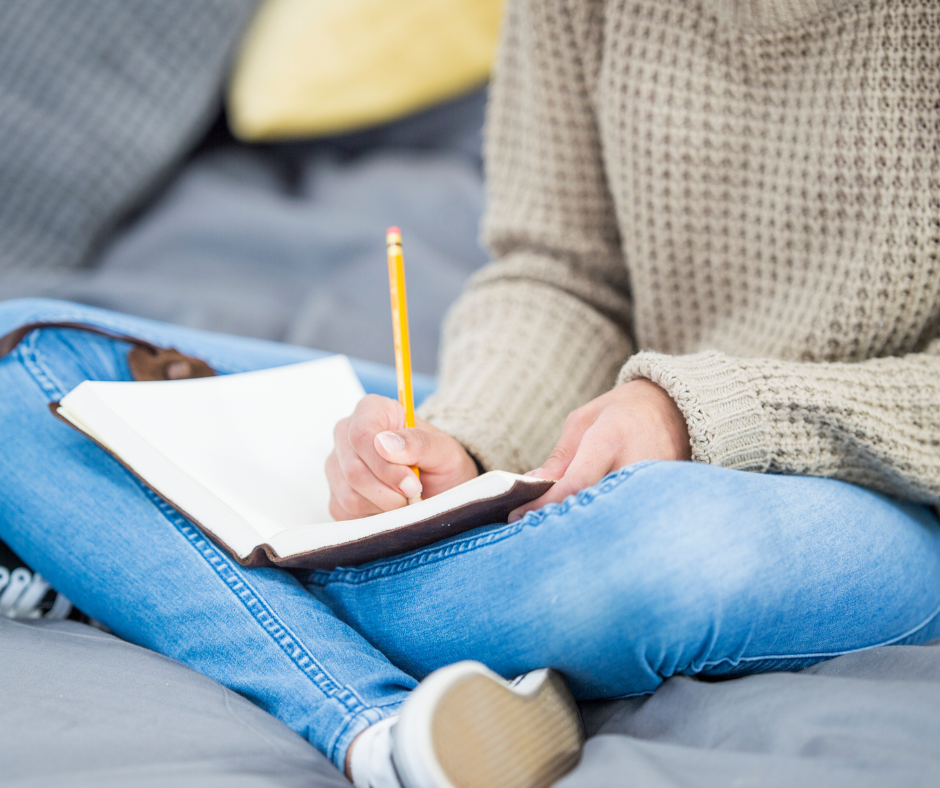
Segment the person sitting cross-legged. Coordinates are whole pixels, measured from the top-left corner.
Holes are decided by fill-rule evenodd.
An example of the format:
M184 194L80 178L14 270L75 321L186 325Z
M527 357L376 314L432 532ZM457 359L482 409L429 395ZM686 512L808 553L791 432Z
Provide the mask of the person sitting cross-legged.
M97 447L50 416L47 407L84 379L128 379L127 343L66 328L34 330L0 364L0 538L72 602L122 637L177 659L250 698L304 736L359 786L403 788L533 788L550 785L576 764L583 738L575 701L652 693L670 676L726 677L806 666L840 654L887 644L919 644L940 636L940 211L936 179L940 166L940 8L931 0L910 0L907 25L897 24L890 1L708 0L509 0L488 115L485 239L495 261L474 277L446 320L439 383L409 430L387 377L359 367L368 395L337 428L327 471L337 521L398 508L496 468L557 480L552 489L508 518L419 550L333 571L243 569ZM42 319L89 323L198 356L226 374L311 358L311 350L192 331L54 301L0 303L0 334Z

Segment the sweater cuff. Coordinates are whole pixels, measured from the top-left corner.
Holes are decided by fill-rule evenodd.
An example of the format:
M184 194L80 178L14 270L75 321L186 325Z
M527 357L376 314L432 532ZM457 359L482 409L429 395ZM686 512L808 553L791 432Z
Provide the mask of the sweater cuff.
M622 368L617 380L618 385L640 378L646 378L663 388L672 398L685 417L690 437L692 460L739 470L762 472L769 467L771 456L771 443L769 429L760 401L744 370L735 360L715 351L707 351L693 355L673 356L651 352L638 352Z

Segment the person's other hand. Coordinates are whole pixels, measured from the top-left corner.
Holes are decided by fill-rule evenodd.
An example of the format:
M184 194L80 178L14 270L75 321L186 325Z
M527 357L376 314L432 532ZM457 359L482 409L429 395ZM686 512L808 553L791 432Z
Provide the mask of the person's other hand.
M463 447L452 437L418 418L414 428L405 428L405 411L397 401L376 395L368 395L362 399L351 416L338 422L334 430L334 448L326 462L326 473L331 493L329 511L336 520L358 518L401 507L415 496L431 497L478 475L476 464ZM420 482L410 467L417 466L420 471Z
M510 522L520 519L526 512L556 502L600 481L607 473L642 460L689 460L691 456L690 441L685 419L673 400L662 388L646 379L638 379L617 387L572 412L567 418L561 438L544 464L527 475L556 480L556 484L541 497L513 511L508 518Z

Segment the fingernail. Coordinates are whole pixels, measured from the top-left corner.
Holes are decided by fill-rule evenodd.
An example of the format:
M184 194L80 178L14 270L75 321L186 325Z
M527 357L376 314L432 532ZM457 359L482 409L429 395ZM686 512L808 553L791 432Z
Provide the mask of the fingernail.
M521 519L522 519L522 515L516 511L512 511L507 518L507 522L511 524Z
M410 474L400 483L399 489L405 497L410 499L419 496L422 490L422 486L418 478Z
M393 432L382 432L377 435L378 440L386 451L391 454L397 454L402 452L405 448L405 442L402 437Z
M540 467L529 471L524 474L526 476L540 477L544 469Z

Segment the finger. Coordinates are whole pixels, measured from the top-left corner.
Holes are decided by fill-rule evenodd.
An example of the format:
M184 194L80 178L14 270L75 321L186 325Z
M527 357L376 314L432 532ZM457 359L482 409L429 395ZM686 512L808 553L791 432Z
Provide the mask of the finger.
M594 429L585 433L576 455L569 464L565 473L545 494L510 513L508 522L515 522L529 511L533 511L551 503L559 503L569 496L597 483L617 465L615 448L605 436L597 434L601 431Z
M332 495L329 502L329 512L331 517L336 521L341 521L345 520L356 519L354 515L351 514L341 507Z
M420 494L420 483L409 468L391 465L376 454L373 442L375 434L388 428L401 426L404 420L403 410L398 403L383 397L372 395L362 400L351 418L338 423L334 432L335 448L340 468L346 481L352 489L384 511L404 505L404 499Z
M384 510L398 507L400 498L411 498L421 494L422 485L415 473L406 465L400 465L387 462L376 454L374 447L364 456L348 445L338 450L339 460L344 476L352 488Z
M351 490L375 506L380 511L387 511L403 505L404 499L408 497L403 491L392 488L377 478L363 460L348 446L337 450L339 468L345 483ZM401 472L410 474L413 478L413 473L405 468Z
M596 400L571 412L566 419L561 437L546 460L539 468L526 474L541 478L558 480L563 477L577 453L582 439L585 433L595 421L597 417L598 409L595 405Z
M404 426L404 411L399 403L383 397L373 396L368 403L364 399L350 420L345 442L337 438L337 447L346 444L339 453L340 463L347 478L355 489L378 505L383 507L391 502L387 493L373 481L406 498L420 495L422 487L417 477L405 464L391 462L376 452L375 438L378 433ZM363 463L370 472L371 477L365 475L358 463Z
M389 495L387 499L383 501L386 505L384 508L373 500L365 496L351 484L339 461L338 453L335 449L329 456L325 465L326 474L331 493L331 501L335 501L346 515L342 519L363 517L405 505L404 497L388 490ZM361 469L370 475L367 468L360 462ZM375 480L376 485L384 487Z
M381 510L373 503L359 494L349 485L344 476L334 453L328 458L325 469L331 493L331 514L333 510L332 504L335 502L343 514L342 519L358 518L377 513Z
M445 433L434 430L418 428L405 428L393 431L382 431L374 437L374 447L376 452L383 460L401 466L415 466L430 473L442 473L448 471L454 463L457 446L453 438Z
M348 512L339 505L334 498L331 497L329 504L329 512L332 518L336 521L340 521L358 519L356 516Z

